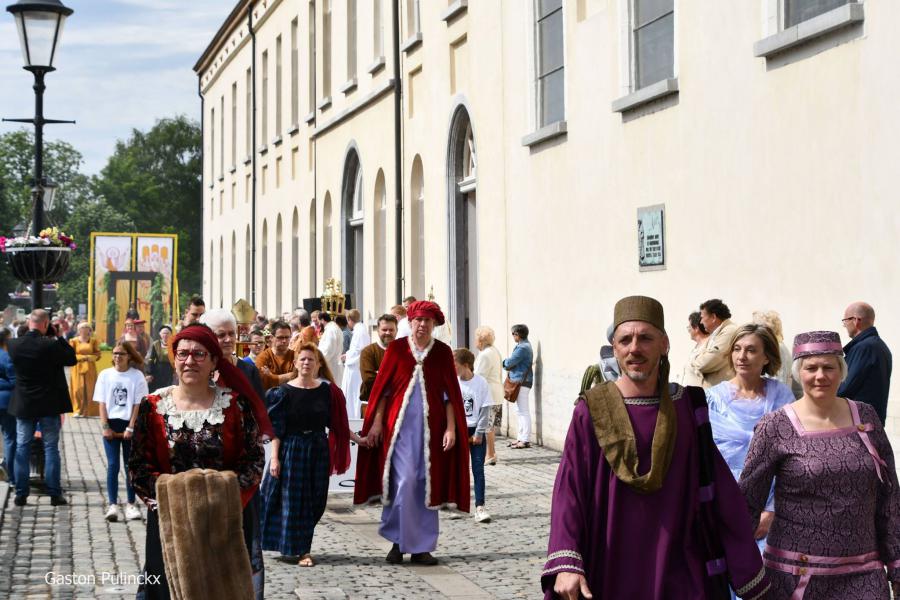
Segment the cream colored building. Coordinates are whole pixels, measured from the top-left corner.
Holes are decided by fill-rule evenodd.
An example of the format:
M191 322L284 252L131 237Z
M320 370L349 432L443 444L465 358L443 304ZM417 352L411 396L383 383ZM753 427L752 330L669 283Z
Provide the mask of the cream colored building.
M596 359L617 298L637 293L659 297L667 310L674 373L679 371L692 345L685 331L687 315L707 298L723 298L741 323L756 309L776 309L783 318L788 345L796 332L812 329L840 330L844 305L861 298L876 306L878 329L888 344L900 349L900 280L895 270L900 213L890 208L896 197L900 131L895 99L900 93L900 38L890 32L900 18L898 2L827 0L753 0L738 3L677 0L403 0L396 3L400 34L393 35L393 0L240 1L196 66L203 98L205 295L209 305L226 306L245 296L266 314L279 314L322 292L326 277L340 278L370 321L406 295L433 292L451 321L455 344L471 344L471 331L481 323L495 328L503 355L511 351L510 325L528 323L535 349L537 380L531 403L536 441L561 446L584 368ZM888 428L900 432L900 383L895 381ZM639 233L638 210L663 206L662 224L643 214ZM395 127L395 98L400 101L399 137Z

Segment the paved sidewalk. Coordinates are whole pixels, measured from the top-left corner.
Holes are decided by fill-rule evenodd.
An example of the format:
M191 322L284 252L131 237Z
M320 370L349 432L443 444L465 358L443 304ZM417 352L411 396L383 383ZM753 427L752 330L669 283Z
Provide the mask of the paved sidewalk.
M276 553L266 553L266 599L463 599L471 600L541 598L539 578L546 549L551 491L560 454L544 449L509 450L500 439L497 466L486 466L487 506L494 520L489 524L476 524L469 515L453 520L446 511L441 513L441 537L436 555L442 563L436 567L391 566L383 561L391 545L377 534L381 507L353 507L348 496L333 496L313 542L313 555L319 564L310 570L279 561ZM27 507L15 507L4 489L0 494L0 598L133 598L137 586L126 580L137 575L143 562L145 525L143 521L108 523L104 520L106 465L97 419L66 419L62 433L62 482L69 506L52 508L48 497L33 489ZM120 493L124 496L124 478L120 479Z

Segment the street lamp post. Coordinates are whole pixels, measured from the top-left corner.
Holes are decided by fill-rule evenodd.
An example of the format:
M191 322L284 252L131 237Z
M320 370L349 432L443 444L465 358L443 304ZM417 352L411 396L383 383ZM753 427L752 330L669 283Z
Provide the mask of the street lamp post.
M24 68L34 75L35 115L32 119L2 119L11 122L30 123L34 125L35 133L34 168L34 184L32 190L32 211L33 235L37 237L44 226L45 202L51 204L55 186L49 185L43 174L43 125L58 123L74 123L74 121L45 119L43 115L43 94L45 90L44 78L47 73L54 71L53 62L66 18L73 13L72 9L64 6L60 0L20 0L15 4L8 6L7 10L15 17L25 64ZM43 281L32 281L32 309L43 308Z

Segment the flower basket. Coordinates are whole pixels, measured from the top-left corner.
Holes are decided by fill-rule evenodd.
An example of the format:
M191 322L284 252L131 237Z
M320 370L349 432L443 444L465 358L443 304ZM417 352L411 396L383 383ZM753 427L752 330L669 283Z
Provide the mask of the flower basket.
M41 246L18 246L5 248L5 255L15 277L19 280L26 283L34 281L46 283L57 282L66 272L70 262L71 248L67 247Z

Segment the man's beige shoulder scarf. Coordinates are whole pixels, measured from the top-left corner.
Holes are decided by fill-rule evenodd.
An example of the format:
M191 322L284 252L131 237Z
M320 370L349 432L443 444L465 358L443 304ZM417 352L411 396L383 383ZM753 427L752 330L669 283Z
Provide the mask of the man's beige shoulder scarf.
M650 471L643 475L638 475L638 456L634 431L621 393L614 382L605 382L591 388L582 394L590 412L596 436L608 463L618 479L641 493L653 493L661 488L671 462L677 430L675 407L666 384L661 385L659 410L652 442Z

